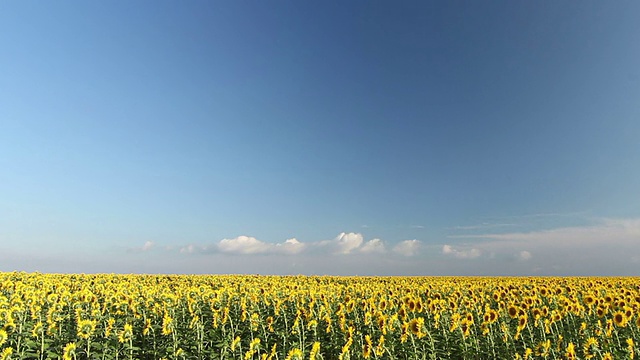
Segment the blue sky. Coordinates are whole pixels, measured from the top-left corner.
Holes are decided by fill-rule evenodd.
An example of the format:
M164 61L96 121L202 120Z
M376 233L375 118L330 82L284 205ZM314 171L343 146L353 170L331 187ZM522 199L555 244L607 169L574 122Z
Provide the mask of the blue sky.
M639 2L408 1L298 2L190 1L35 2L9 1L0 6L0 271L127 272L425 275L640 275L640 204L640 35Z

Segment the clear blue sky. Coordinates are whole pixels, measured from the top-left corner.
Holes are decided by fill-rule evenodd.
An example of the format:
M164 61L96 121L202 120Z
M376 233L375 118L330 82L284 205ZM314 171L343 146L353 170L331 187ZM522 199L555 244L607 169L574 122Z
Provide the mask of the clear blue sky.
M57 2L3 1L0 8L0 270L99 272L219 272L380 274L638 274L640 230L640 2L630 1L445 1L321 1L161 1Z

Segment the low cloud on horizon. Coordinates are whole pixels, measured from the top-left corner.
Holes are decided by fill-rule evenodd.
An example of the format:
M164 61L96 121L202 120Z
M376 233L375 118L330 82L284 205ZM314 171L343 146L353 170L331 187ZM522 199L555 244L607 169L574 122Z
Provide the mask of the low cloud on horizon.
M604 218L592 220L591 224L580 226L570 226L524 232L486 233L447 236L456 244L444 244L441 251L443 255L451 258L481 262L493 261L510 263L515 268L523 268L524 263L529 265L529 275L592 275L615 276L640 275L638 268L640 261L640 250L637 246L640 242L640 219L617 219Z
M343 232L329 240L305 241L292 237L279 242L267 242L251 236L243 235L214 242L164 245L148 239L136 247L112 249L100 255L87 251L79 255L71 251L54 254L41 254L5 249L0 256L1 271L81 272L192 273L324 274L329 275L471 275L477 276L522 275L565 276L584 275L619 276L640 275L640 250L637 246L640 240L640 219L597 219L584 226L559 227L525 232L483 233L445 236L445 241L431 241L413 239L391 242L378 238L367 239L361 232Z
M391 252L409 257L417 255L419 247L421 242L415 239L402 241L394 246L389 250L387 243L378 238L365 241L363 234L351 232L349 233L343 232L331 240L324 240L313 242L302 242L295 238L291 238L279 243L273 243L262 241L254 237L244 235L229 239L223 239L216 243L203 245L193 244L186 245L179 250L183 253L222 253L238 255L267 255L272 254L289 255L306 254L319 255L344 256L356 254L383 254Z

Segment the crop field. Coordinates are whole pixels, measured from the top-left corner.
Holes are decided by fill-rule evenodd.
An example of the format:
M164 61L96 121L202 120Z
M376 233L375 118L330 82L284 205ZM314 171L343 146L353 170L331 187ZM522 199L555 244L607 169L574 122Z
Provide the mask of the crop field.
M464 277L338 277L207 275L70 275L15 273L0 273L0 359L339 359L632 359L640 355L635 339L640 339L640 280L636 278L498 278Z

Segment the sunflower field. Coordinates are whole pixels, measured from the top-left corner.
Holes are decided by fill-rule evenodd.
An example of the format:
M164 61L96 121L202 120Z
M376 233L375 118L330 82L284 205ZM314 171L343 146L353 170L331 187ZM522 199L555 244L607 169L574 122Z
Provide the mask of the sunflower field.
M0 359L280 359L626 359L633 359L640 354L636 342L640 335L640 280L635 278L511 278L461 277L360 277L205 275L70 275L0 272Z

